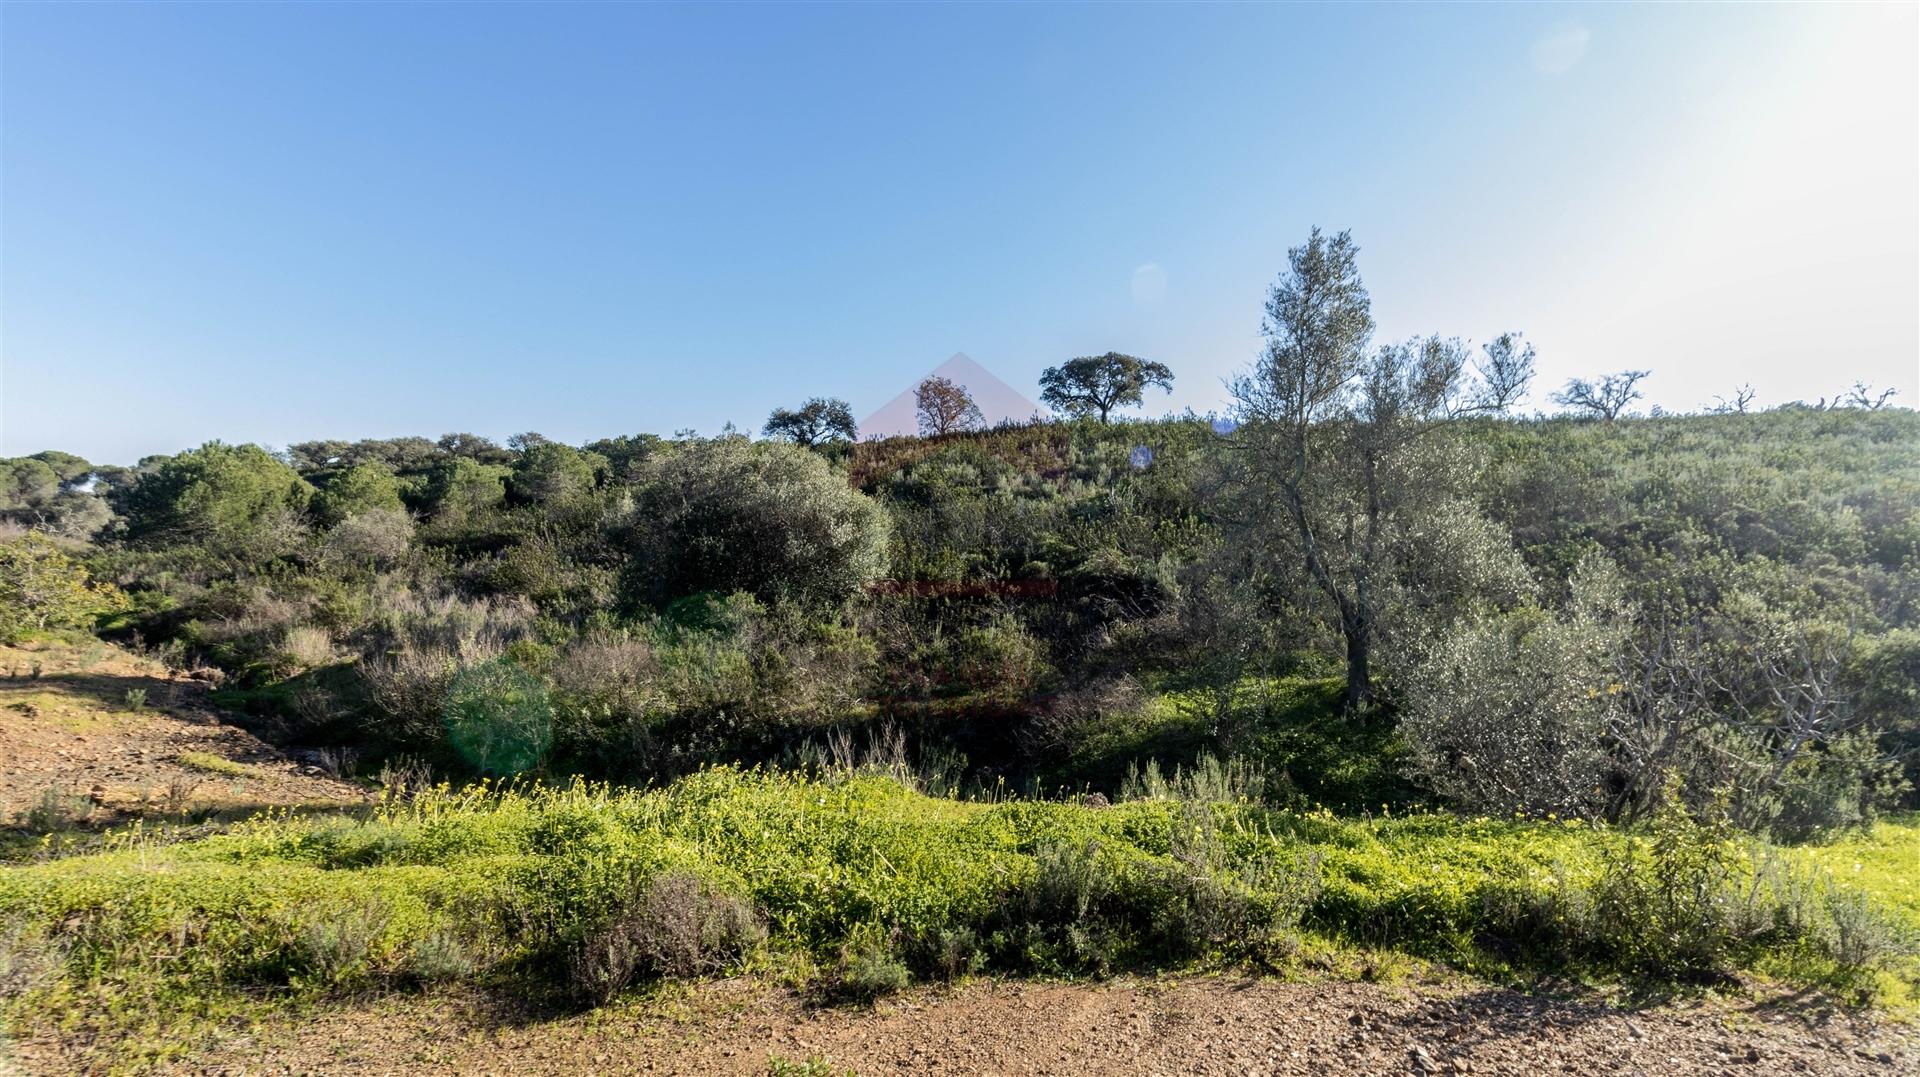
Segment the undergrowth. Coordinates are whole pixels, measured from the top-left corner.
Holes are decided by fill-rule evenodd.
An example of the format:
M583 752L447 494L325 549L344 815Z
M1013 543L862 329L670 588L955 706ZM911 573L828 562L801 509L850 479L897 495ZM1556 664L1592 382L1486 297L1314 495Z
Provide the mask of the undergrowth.
M664 789L468 787L393 799L364 817L267 815L212 836L167 843L128 830L100 851L0 870L0 922L9 926L6 986L11 1021L54 1024L149 1053L177 1049L184 1029L259 1006L455 981L511 991L554 1005L596 1004L646 980L716 974L778 957L783 968L812 968L831 997L869 999L918 981L989 972L1075 976L1230 964L1284 970L1300 953L1342 948L1422 957L1501 978L1545 970L1659 982L1701 982L1751 968L1862 997L1902 995L1916 975L1906 945L1920 917L1907 896L1883 905L1826 857L1758 847L1676 811L1634 836L1569 822L1469 819L1437 814L1356 818L1268 807L1251 798L1207 802L1250 775L1204 766L1192 776L1138 782L1139 798L1104 807L1031 800L980 803L925 796L889 777L707 769Z

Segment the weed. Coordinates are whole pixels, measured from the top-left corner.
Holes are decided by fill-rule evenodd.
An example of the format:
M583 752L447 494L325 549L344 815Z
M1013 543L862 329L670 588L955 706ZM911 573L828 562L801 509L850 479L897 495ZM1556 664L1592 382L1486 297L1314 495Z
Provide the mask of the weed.
M124 694L124 702L127 709L136 711L143 710L147 703L148 692L144 687L128 688Z
M204 783L204 779L190 775L178 775L170 778L165 791L165 812L171 815L184 815L190 805L193 794Z
M444 929L435 929L415 940L410 948L407 969L413 979L422 984L430 984L459 981L472 975L478 964L468 947L453 933Z
M592 1004L604 1003L642 978L697 976L719 971L757 947L766 937L766 928L750 905L687 874L661 874L638 887L631 901L581 940L569 962L569 982L575 997Z
M402 756L384 762L377 779L384 801L400 803L409 801L433 788L434 784L431 767L421 759Z
M857 1077L853 1068L837 1069L825 1059L818 1056L809 1056L806 1060L795 1061L777 1053L769 1053L766 1077Z
M19 813L18 818L23 828L36 833L51 834L66 831L88 820L93 813L93 803L88 798L67 793L61 785L47 787L32 806Z
M175 758L180 765L203 772L231 777L248 777L254 772L245 765L210 753L198 751L186 751L177 754Z
M322 748L317 752L317 765L330 777L336 780L346 780L352 776L360 754L350 747Z

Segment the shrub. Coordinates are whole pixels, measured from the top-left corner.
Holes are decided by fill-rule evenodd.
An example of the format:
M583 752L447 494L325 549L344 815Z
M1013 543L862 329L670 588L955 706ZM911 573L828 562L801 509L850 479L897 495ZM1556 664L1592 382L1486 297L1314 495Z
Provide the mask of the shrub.
M745 902L716 889L693 875L670 873L654 877L638 887L631 899L598 927L586 933L574 949L568 962L568 981L574 996L590 1004L603 1004L643 978L688 977L714 973L741 959L764 941L767 930L757 913Z
M888 948L876 941L867 941L849 948L843 956L834 981L834 992L841 997L856 1001L871 1002L906 989L912 982L911 971Z
M934 976L949 981L980 972L987 966L987 955L977 932L969 926L936 929L922 942L920 963Z
M393 507L364 510L339 521L326 533L324 549L331 558L351 564L368 564L378 567L389 566L399 562L406 554L414 534L413 518L402 508Z
M290 665L301 670L318 669L334 663L338 658L331 634L323 628L310 625L296 625L286 630L280 650L281 654Z
M698 592L749 592L763 600L842 601L886 570L888 520L880 505L856 491L819 455L791 445L722 439L686 444L643 460L636 492L636 513L627 540L634 554L631 592L640 600L657 605Z
M95 619L126 607L124 599L112 584L94 582L85 568L44 537L33 534L0 542L0 642L9 642L28 632L90 627Z
M362 979L370 973L376 944L388 925L390 912L378 898L368 897L342 906L303 909L293 927L293 976L327 986L342 986Z
M406 970L416 982L431 984L458 981L471 976L478 965L470 950L454 932L443 929L436 929L416 939L411 946Z
M443 714L449 744L470 767L482 774L513 775L534 768L544 756L552 737L552 711L544 683L510 659L503 658L461 668L448 680Z
M93 808L92 802L86 797L69 794L64 787L56 784L46 788L31 806L19 812L17 816L21 826L30 832L47 834L65 831L90 818Z
M461 667L486 663L501 656L511 644L527 637L532 630L533 608L522 600L472 599L448 592L423 594L411 591L379 593L361 660L355 667L377 712L369 733L378 740L411 752L437 750L445 744L445 716L450 681Z

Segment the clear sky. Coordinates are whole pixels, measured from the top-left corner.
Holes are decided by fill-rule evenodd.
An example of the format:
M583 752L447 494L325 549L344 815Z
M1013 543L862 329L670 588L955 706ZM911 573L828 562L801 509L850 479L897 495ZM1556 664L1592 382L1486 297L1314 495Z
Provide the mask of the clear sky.
M1118 349L1169 363L1179 379L1151 410L1221 407L1221 380L1255 356L1263 293L1312 225L1354 231L1383 337L1525 331L1540 349L1542 391L1573 375L1649 367L1648 402L1689 410L1749 380L1764 404L1828 394L1859 377L1920 403L1920 18L1914 5L1557 7L959 6L52 5L0 4L0 211L0 455L57 447L111 463L203 442L535 430L571 442L614 433L759 426L769 409L819 394L843 396L862 415L959 350L1029 392L1041 368L1073 356Z

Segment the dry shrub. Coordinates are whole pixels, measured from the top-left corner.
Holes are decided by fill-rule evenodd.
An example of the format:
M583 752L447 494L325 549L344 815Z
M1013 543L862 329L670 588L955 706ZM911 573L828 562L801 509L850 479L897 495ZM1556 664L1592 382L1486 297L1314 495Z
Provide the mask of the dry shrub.
M340 658L331 635L326 629L311 625L300 625L286 629L280 650L286 661L299 669L306 670L318 669L332 664Z
M458 669L498 658L510 644L528 636L536 612L524 599L470 598L451 593L424 595L404 590L375 595L378 609L365 656L358 668L373 702L391 724L381 732L404 745L429 746L439 739L449 683Z
M650 643L627 635L597 631L570 642L553 663L550 673L555 690L571 707L617 720L637 720L662 701L657 684L658 662Z
M1066 750L1081 740L1086 733L1112 716L1137 714L1143 705L1145 694L1136 680L1128 674L1104 677L1056 694L1042 710L1034 716L1023 732L1023 740L1031 750L1045 752Z
M640 887L631 901L578 943L569 963L569 986L578 999L596 1005L607 1002L633 984L645 978L698 976L720 971L758 946L766 938L766 929L757 912L745 901L715 889L691 874L673 873L656 877Z
M380 566L393 565L405 556L413 537L414 524L410 515L401 509L374 509L346 518L332 528L325 537L324 550L328 557L342 562Z

